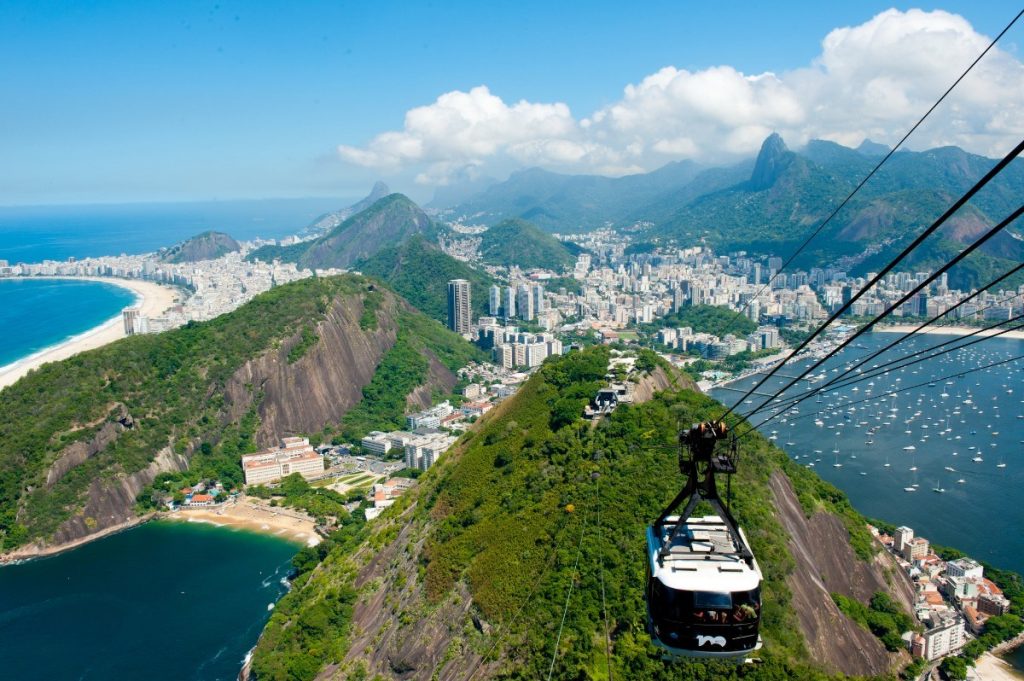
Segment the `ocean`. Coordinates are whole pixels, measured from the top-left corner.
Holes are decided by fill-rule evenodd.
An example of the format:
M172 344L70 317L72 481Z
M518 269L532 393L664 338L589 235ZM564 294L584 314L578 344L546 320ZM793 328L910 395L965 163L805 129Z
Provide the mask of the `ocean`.
M811 467L823 478L843 490L860 513L898 525L907 525L934 543L951 546L1000 567L1024 572L1024 450L1024 360L950 379L937 379L1024 353L1024 340L990 339L962 351L936 358L824 395L819 403L813 397L796 406L800 413L777 419L760 429L799 463ZM827 380L835 377L844 362L883 347L896 337L888 333L865 334L862 348L850 349L826 364ZM908 340L894 349L899 355L950 340L951 336L927 335ZM711 393L726 404L733 404L743 393L720 389ZM755 396L738 411L750 410L766 398ZM889 397L889 391L922 383L920 387ZM785 367L781 373L793 376L806 364ZM772 393L789 380L772 378ZM731 387L749 388L754 379L747 379ZM806 382L799 383L799 391L806 390Z
M118 204L6 207L0 207L0 258L11 263L53 260L151 252L177 243L207 230L226 232L239 241L257 238L281 238L298 232L323 213L344 207L352 201L333 198L294 199L144 204Z
M127 289L111 284L89 281L34 279L0 279L0 326L5 332L0 335L0 366L4 366L91 329L120 314L121 309L132 304L136 295Z
M287 574L297 546L269 536L199 524L163 521L149 523L52 557L0 568L0 665L4 677L23 681L61 679L231 680L235 679L246 654L255 644L273 605L287 590L280 580Z
M298 232L323 213L348 204L344 199L310 198L296 199L149 204L0 207L0 259L15 263L152 252L210 229L226 232L240 241L256 238L281 238ZM0 339L0 366L4 366L88 330L113 317L134 300L134 294L113 285L85 282L0 280L0 327L6 331Z

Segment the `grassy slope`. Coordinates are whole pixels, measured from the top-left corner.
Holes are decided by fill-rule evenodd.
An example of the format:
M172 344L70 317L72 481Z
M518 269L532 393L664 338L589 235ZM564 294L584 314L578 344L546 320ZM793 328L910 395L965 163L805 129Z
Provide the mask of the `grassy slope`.
M794 615L787 607L790 595L784 580L793 566L783 530L773 517L767 483L770 472L782 467L791 477L807 510L823 507L838 513L854 532L854 545L866 555L871 551L868 533L841 493L789 461L783 453L758 436L745 440L734 506L765 572L763 634L766 641L763 666L740 670L731 665L693 662L670 665L662 662L644 634L644 529L682 484L672 449L676 422L690 423L720 410L718 403L694 393L662 394L644 405L622 408L594 431L577 421L553 431L561 419L562 401L590 392L606 361L606 349L596 348L548 363L499 414L462 440L462 445L422 478L415 518L432 521L422 559L424 588L430 601L441 602L459 580L467 584L481 617L491 625L492 637L470 632L467 644L480 655L489 649L496 631L501 637L501 679L546 677L581 535L584 555L566 622L554 678L604 678L600 583L602 562L613 635L613 665L616 678L672 679L753 678L825 678L810 667ZM308 668L312 662L297 643L305 633L295 625L330 592L350 590L355 570L348 548L337 549L301 588L291 591L273 617L256 655L256 670L266 672L259 678L286 678L269 670ZM364 546L380 547L398 531L394 524L382 523ZM342 645L318 662L339 662L345 649ZM332 628L332 636L344 636L348 624ZM598 505L601 509L601 525L595 523ZM514 624L511 615L523 608Z

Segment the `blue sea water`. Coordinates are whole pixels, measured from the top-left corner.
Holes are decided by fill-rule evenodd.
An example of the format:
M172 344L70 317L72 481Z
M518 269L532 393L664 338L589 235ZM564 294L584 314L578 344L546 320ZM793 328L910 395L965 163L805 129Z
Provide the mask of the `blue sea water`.
M0 336L0 366L4 366L90 329L118 315L121 309L132 304L136 295L124 287L99 282L52 279L19 279L0 279L0 329L5 330Z
M796 406L800 413L781 416L760 429L793 458L845 492L860 513L897 525L907 525L936 544L949 545L1000 567L1024 573L1024 413L1024 359L953 378L946 377L1024 354L1024 340L993 338L966 349L888 373L853 386L825 393L819 402L813 397ZM851 349L824 365L828 381L840 373L845 362L885 346L896 337L888 332L864 335L863 348ZM894 348L895 355L884 354L871 364L950 340L951 336L929 335L916 337ZM734 403L742 393L719 389L711 394L728 405ZM775 377L760 390L779 389L789 381ZM755 396L738 411L750 411L766 398ZM800 364L784 369L781 374L796 375ZM807 389L803 381L788 393L794 395ZM749 379L732 386L746 389L754 383Z
M269 607L285 593L282 581L299 546L268 536L191 523L155 522L90 543L60 555L0 568L0 677L22 681L66 679L147 679L151 681L230 680L236 678L246 653L254 646L270 612Z
M152 252L172 245L207 230L224 231L239 240L283 237L296 233L324 212L338 209L348 203L345 199L311 198L268 200L148 204L0 207L0 259L15 263ZM84 282L0 280L0 367L13 362L83 332L117 315L120 310L134 301L134 295L122 288L105 284Z
M0 258L12 263L125 254L152 252L172 245L207 230L226 232L239 241L257 238L279 238L296 233L322 213L340 208L352 202L334 198L295 199L147 204L130 204L0 207Z

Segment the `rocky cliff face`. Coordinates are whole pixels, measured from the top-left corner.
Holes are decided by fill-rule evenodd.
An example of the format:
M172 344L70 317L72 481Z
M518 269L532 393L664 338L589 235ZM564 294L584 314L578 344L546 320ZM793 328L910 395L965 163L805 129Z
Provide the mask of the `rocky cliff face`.
M886 592L909 611L914 601L913 585L887 554L878 554L872 564L859 560L848 543L848 532L836 516L820 511L807 518L788 479L782 472L772 474L770 482L776 514L790 538L789 549L797 565L787 581L793 594L793 607L798 616L803 636L813 658L829 671L853 675L885 675L898 665L910 661L905 653L888 653L877 638L844 615L830 598L833 591L866 603L876 591Z
M229 419L239 419L258 398L260 424L256 439L259 446L270 446L279 438L291 434L317 432L328 423L337 421L362 398L362 387L369 383L384 354L394 344L397 333L397 314L400 301L389 295L377 313L377 329L364 330L359 326L363 308L360 298L348 297L336 300L326 316L316 327L317 341L298 361L289 364L288 353L299 340L298 334L275 352L267 353L243 365L230 380L224 392L230 406Z

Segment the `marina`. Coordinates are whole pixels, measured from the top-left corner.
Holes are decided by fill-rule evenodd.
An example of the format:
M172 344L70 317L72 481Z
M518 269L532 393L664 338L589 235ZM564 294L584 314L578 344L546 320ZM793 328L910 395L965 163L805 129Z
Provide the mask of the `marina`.
M778 415L761 429L767 437L774 430L786 433L786 445L776 441L797 463L816 470L823 478L846 492L856 508L867 516L911 525L941 544L951 545L1002 567L1024 572L1024 540L1018 530L1020 518L1016 511L1024 501L1024 401L1018 389L1024 379L1024 363L1014 362L986 369L974 369L1019 355L1024 348L1020 340L998 338L910 366L881 369L894 358L950 340L939 334L912 338L845 377L845 366L892 341L891 334L867 334L862 348L852 348L835 357L773 402L774 410L761 412L754 423L773 413ZM835 387L797 404L791 398L832 381ZM771 394L791 379L775 376L761 390ZM719 390L711 393L729 405L736 400L738 392ZM741 413L757 407L765 398L757 396L742 405ZM828 465L822 466L821 439L830 443ZM809 364L805 361L786 368L789 375L796 375ZM748 377L733 386L748 389L755 380Z

